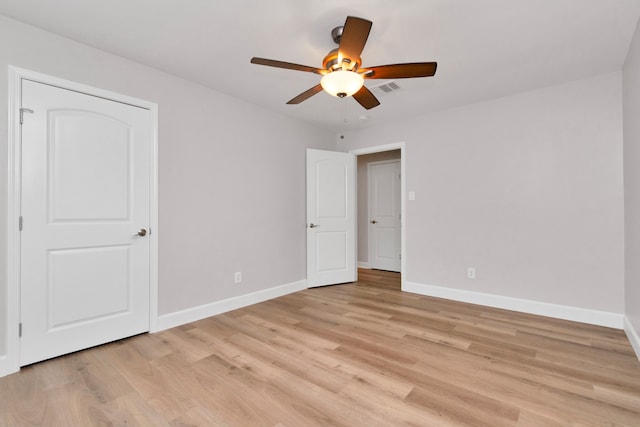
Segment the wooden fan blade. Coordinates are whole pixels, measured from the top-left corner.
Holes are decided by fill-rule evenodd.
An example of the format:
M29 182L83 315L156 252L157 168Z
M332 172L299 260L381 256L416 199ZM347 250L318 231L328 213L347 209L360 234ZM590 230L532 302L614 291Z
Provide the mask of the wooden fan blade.
M253 57L250 62L255 64L274 67L307 72L312 72L318 74L323 74L327 71L316 68L308 66L291 63L282 61L274 60L263 58Z
M289 101L288 100L287 104L298 104L304 101L314 95L322 91L322 86L319 84L300 94Z
M364 19L350 16L348 16L345 23L339 46L339 58L348 58L352 61L357 61L360 57L362 51L365 45L372 26L372 22Z
M380 102L370 90L363 85L360 90L353 95L357 102L361 105L368 110L377 106L380 105Z
M364 78L371 79L399 79L404 78L427 77L435 75L437 67L437 62L424 62L422 63L410 63L386 65L373 67L368 67L365 69L361 69L360 72Z

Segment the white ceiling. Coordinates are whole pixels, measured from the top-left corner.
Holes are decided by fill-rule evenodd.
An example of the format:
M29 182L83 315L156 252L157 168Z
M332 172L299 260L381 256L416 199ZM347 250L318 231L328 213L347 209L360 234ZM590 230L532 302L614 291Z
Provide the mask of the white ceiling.
M640 0L235 0L231 1L211 0L0 0L0 13L98 48L148 65L284 114L334 130L379 124L403 116L452 107L621 69L640 13ZM299 105L285 105L286 101L318 83L318 75L249 64L250 57L257 56L320 67L322 59L335 46L330 36L331 29L343 24L347 14L373 20L373 27L362 55L363 67L404 62L438 61L438 71L434 78L397 80L402 90L386 95L378 95L382 105L367 112L352 99L340 100L322 92ZM365 84L371 88L386 81L370 80Z

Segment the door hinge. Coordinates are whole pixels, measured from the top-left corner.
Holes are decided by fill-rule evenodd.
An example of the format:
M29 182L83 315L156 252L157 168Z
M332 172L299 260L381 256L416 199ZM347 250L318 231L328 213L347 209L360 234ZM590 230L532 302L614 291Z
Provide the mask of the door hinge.
M20 124L23 124L24 118L24 112L32 114L34 113L34 110L26 108L20 108Z
M19 323L19 337L22 337L22 323Z
M22 231L23 227L23 217L21 216L19 216L19 231Z

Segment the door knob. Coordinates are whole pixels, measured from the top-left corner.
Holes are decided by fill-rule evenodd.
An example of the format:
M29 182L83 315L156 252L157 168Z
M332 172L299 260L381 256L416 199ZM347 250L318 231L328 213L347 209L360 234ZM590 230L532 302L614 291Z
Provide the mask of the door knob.
M376 224L378 222L375 220L371 220L372 225L373 224Z
M309 228L314 228L319 226L319 225L311 223L309 224Z
M142 237L146 235L147 234L147 230L145 229L140 229L137 233L132 236L138 236Z

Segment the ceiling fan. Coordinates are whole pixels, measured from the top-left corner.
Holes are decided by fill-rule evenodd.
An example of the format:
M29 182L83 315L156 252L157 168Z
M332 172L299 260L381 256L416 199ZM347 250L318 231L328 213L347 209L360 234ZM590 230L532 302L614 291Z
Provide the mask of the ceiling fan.
M360 56L366 42L372 26L372 21L356 17L347 16L344 26L334 28L331 33L334 42L338 44L338 48L334 49L325 56L322 63L323 69L297 64L263 58L253 57L250 63L299 71L316 73L323 76L319 84L291 99L287 104L298 104L323 90L332 95L341 98L352 96L366 109L373 108L381 104L374 95L364 84L364 79L396 79L434 76L438 63L432 62L404 63L361 68L361 60Z

